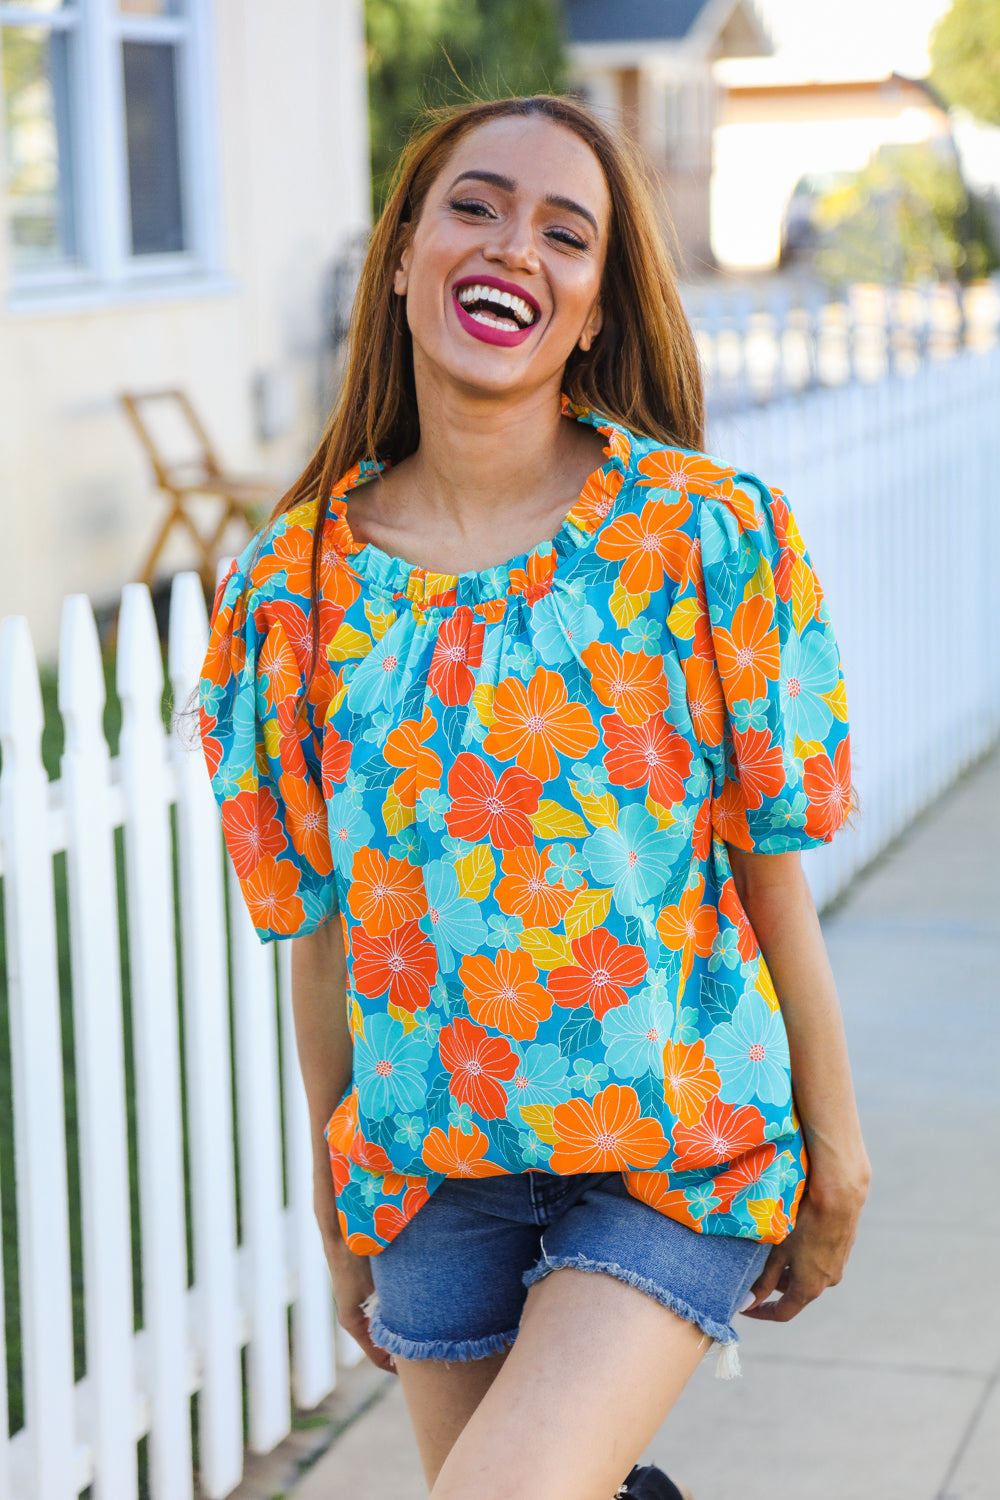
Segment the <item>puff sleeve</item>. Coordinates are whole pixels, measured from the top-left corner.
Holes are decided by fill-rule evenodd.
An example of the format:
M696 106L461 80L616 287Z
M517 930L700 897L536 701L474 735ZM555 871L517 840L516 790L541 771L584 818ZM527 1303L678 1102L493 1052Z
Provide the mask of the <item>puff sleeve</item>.
M254 927L262 941L309 934L338 910L322 780L322 733L326 705L322 670L310 689L301 713L311 642L307 605L274 588L267 566L246 576L248 553L238 560L218 590L199 694L202 742L227 844Z
M770 853L803 850L829 841L845 818L851 803L850 750L846 698L839 653L819 584L795 522L782 495L743 475L724 493L703 501L687 580L674 601L667 622L679 651L692 727L712 769L712 821L716 836L743 850Z

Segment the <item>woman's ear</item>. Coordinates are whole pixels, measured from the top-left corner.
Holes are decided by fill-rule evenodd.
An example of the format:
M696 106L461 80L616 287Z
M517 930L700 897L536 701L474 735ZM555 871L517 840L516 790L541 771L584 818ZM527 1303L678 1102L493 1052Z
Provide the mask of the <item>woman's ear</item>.
M394 291L397 296L403 297L407 294L409 270L411 258L411 248L409 244L401 252L394 275Z
M578 346L582 352L588 352L594 340L600 332L603 324L603 316L599 302L595 303L590 316L578 341Z

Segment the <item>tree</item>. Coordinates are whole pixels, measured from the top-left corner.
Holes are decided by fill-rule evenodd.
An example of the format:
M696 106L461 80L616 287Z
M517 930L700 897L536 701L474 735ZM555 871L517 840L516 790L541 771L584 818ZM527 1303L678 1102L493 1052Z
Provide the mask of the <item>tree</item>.
M394 164L421 112L461 100L563 90L567 81L559 0L366 0L373 194L376 213L385 200Z
M932 82L948 103L960 106L982 121L1000 126L1000 0L953 0L951 8L942 18L935 29L931 41Z

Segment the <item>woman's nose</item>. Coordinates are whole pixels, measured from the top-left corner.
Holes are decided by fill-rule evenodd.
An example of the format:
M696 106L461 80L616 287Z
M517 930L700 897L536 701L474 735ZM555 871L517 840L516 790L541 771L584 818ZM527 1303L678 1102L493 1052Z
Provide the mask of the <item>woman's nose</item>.
M528 217L513 216L504 223L497 226L497 232L484 247L484 259L531 272L539 270L539 260L533 227Z

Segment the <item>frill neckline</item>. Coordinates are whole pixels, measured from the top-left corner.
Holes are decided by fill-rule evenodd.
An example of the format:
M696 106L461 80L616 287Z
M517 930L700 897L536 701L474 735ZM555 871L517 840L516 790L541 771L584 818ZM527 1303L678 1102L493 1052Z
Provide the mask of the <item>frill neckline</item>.
M629 430L584 406L574 404L562 396L562 413L590 425L607 437L606 462L590 473L575 504L550 540L489 569L455 575L425 569L387 553L373 543L358 543L351 532L346 513L348 492L382 473L389 465L370 461L359 462L335 487L331 499L330 514L336 518L333 545L353 572L375 592L393 600L406 599L418 610L484 605L518 595L530 604L550 591L562 562L589 545L610 516L632 468L634 446Z

